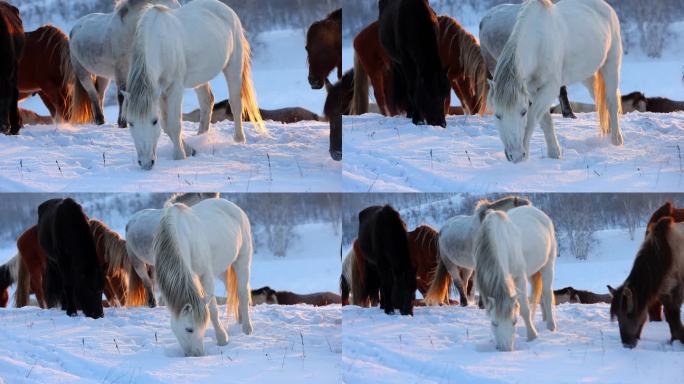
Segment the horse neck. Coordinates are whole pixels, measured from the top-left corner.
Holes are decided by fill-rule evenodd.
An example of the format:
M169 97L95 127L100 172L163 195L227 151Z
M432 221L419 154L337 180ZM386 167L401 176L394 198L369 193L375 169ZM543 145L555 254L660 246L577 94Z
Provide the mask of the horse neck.
M182 210L187 208L172 206L167 209L158 226L154 238L155 267L158 284L170 308L177 317L185 304L191 304L195 321L202 323L206 321L205 303L203 299L204 293L194 273L190 268L191 263L190 256L184 258L181 252L181 241L192 241L193 236L182 236L181 231L187 231L187 223L183 223L186 218ZM193 244L185 245L185 249L191 248Z
M511 298L515 291L510 272L510 252L516 248L511 237L510 222L504 222L502 218L503 212L495 212L489 214L483 223L475 241L475 257L477 273L476 277L479 289L485 297L494 298L496 305L495 311L501 315L509 315L515 302Z
M673 248L670 246L671 242L669 238L671 230L666 233L662 239L655 238L658 235L653 232L648 235L644 241L636 257L632 268L625 282L630 287L632 292L637 298L638 311L644 309L658 294L663 282L673 266Z

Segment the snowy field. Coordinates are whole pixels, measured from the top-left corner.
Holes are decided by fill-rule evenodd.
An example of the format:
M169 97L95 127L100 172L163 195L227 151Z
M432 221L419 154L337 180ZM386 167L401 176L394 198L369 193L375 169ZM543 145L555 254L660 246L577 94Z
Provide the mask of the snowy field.
M129 132L116 126L118 106L111 105L105 108L106 124L102 126L90 125L68 126L25 126L18 137L0 136L0 191L190 191L213 190L248 192L263 191L291 192L340 191L341 164L331 159L328 153L329 139L329 123L311 121L292 124L265 122L271 137L259 136L248 122L244 125L248 144L236 144L232 139L234 130L232 120L212 125L209 135L197 136L198 123L183 122L184 137L199 153L186 161L173 161L172 156L173 147L169 138L163 133L158 148L158 158L154 170L144 171L137 166L135 148ZM267 109L299 106L321 115L326 95L325 90L312 90L307 81L308 69L306 59L304 30L288 30L263 33L255 49L252 74L260 107ZM227 98L227 87L222 76L211 81L216 102ZM183 111L188 113L199 106L193 90L186 90ZM49 113L36 97L20 104L22 108L30 109L44 115Z
M227 320L225 306L220 306L219 313L230 337L228 346L216 347L213 328L209 326L205 338L206 357L185 358L169 326L169 315L166 308L106 308L104 319L93 320L83 317L69 318L59 309L45 310L34 307L0 309L0 322L4 325L0 332L0 383L26 382L31 383L59 382L98 383L178 383L193 382L260 383L303 382L338 383L341 354L341 312L339 304L325 307L262 305L250 308L255 333L249 336L244 335L234 319ZM251 279L252 289L267 285L275 289L306 293L318 291L336 291L340 272L339 249L339 236L330 223L297 226L287 257L275 257L265 247L252 258ZM2 263L14 256L16 250L12 244L6 244L0 252ZM217 280L216 295L225 295L225 288Z
M470 192L535 191L543 192L646 191L675 192L684 189L683 153L684 149L684 113L662 114L642 113L623 115L620 120L625 142L624 147L614 148L609 140L599 138L598 118L595 113L578 114L578 120L564 119L559 115L553 116L562 152L562 160L548 159L542 130L537 126L530 147L532 155L528 161L517 164L510 163L506 160L493 116L452 116L447 118L447 128L413 125L409 119L371 114L344 117L344 158L342 189L351 192L406 191L438 192L466 191ZM659 59L648 58L636 48L623 57L620 88L623 94L640 90L648 97L660 96L684 101L684 86L681 81L684 52L674 39ZM477 37L479 17L466 10L463 14L451 14L455 19L467 21L464 28ZM580 84L568 88L570 101L593 103L587 91ZM343 47L344 69L352 68L354 51L348 38ZM684 22L674 24L672 29L684 40ZM452 105L461 105L452 91Z
M343 337L342 376L345 383L389 383L400 382L445 383L457 382L498 383L554 382L561 383L595 382L604 383L679 382L684 376L684 345L678 342L669 345L670 332L666 322L645 324L641 340L633 351L622 347L617 323L610 321L609 304L563 304L556 307L558 330L554 333L547 331L538 310L534 321L540 336L535 341L527 343L524 325L520 320L516 330L515 352L496 352L487 314L473 305L466 307L415 307L413 316L387 316L379 308L344 307L342 314L344 329ZM557 259L555 289L571 285L578 289L587 289L599 293L607 293L606 284L617 285L623 282L630 269L641 239L631 241L625 230L607 230L596 233L598 243L586 261L578 261L567 252ZM637 238L644 231L637 229Z

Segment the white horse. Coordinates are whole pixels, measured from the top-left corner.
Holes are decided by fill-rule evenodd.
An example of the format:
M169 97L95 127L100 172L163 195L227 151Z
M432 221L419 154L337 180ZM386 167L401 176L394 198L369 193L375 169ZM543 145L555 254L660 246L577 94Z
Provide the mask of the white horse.
M527 0L522 6L511 34L498 59L488 97L488 104L496 117L496 125L503 143L507 159L516 163L529 158L530 152L529 143L538 121L544 132L549 158L560 158L561 152L549 108L561 85L569 85L593 78L595 96L602 134L610 132L613 145L623 145L623 139L618 122L620 103L619 81L622 52L619 20L614 10L604 0L563 0L554 5L550 0Z
M154 258L153 241L155 228L157 227L164 213L164 209L144 209L135 213L129 220L126 226L126 245L127 251L131 265L137 275L141 279L136 279L131 270L129 273L129 295L135 295L138 291L138 284L142 282L149 307L155 307L157 303L154 292ZM165 204L165 208L175 203L182 203L188 206L194 205L207 198L214 197L219 197L218 193L189 193L173 195ZM143 298L138 301L144 301Z
M208 132L214 100L209 83L218 73L222 72L228 84L231 110L243 112L233 114L235 125L234 141L242 143L245 139L241 117L246 114L261 134L266 132L257 104L250 73L250 48L238 17L232 9L217 0L195 0L176 10L161 6L146 6L135 32L131 65L127 80L127 91L124 106L125 116L130 125L130 131L136 146L139 166L148 171L154 165L157 144L162 128L172 140L174 147L174 159L186 159L186 153L194 154L194 150L182 140L181 109L184 88L195 88L200 104L200 121L198 134Z
M485 200L480 200L477 204L472 215L461 215L450 218L442 227L439 234L439 260L437 270L425 299L427 305L439 305L447 295L449 288L449 282L448 275L450 275L459 293L459 301L462 306L468 306L467 285L475 268L475 262L473 254L474 239L484 215L487 210L500 210L507 211L515 207L532 205L528 199L513 196L508 196L492 202Z
M216 198L202 201L191 208L181 203L174 204L166 208L154 236L155 263L158 283L171 315L171 327L186 356L204 356L203 338L210 318L214 328L218 345L226 345L228 336L219 319L216 298L214 294L214 279L218 278L225 283L227 294L226 311L233 310L245 334L251 334L253 330L249 314L250 290L249 282L252 253L252 235L248 217L238 206L224 199Z
M541 294L543 316L549 331L556 331L554 310L553 286L555 259L557 255L557 247L554 226L549 217L543 211L531 206L513 208L507 212L491 210L487 212L475 239L476 282L492 325L497 349L507 351L514 350L515 327L519 312L525 321L528 342L537 338L537 332L532 321L535 308ZM532 286L532 310L530 311L528 296L528 277Z
M97 124L104 124L103 105L104 95L111 78L115 80L119 109L118 125L122 128L126 127L126 122L122 115L123 92L130 61L130 48L137 23L141 12L146 4L160 4L174 8L181 7L177 0L118 0L113 13L95 13L86 15L77 20L71 30L69 43L71 59L78 80L86 90L94 111ZM92 75L96 76L96 84L92 80Z

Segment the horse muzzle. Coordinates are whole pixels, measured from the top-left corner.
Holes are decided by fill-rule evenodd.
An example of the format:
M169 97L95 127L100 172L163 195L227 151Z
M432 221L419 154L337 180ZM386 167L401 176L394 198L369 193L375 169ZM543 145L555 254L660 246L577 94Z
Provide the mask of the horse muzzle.
M323 88L324 84L324 82L323 80L311 77L309 77L308 80L310 85L312 89L316 89L317 90Z

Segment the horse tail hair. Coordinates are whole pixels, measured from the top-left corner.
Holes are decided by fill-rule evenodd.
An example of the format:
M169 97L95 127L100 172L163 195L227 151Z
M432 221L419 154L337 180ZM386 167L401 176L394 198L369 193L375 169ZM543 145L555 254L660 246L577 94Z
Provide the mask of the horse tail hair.
M128 289L126 301L126 306L143 306L147 301L147 293L141 278L137 273L133 267L132 263L129 262L127 267L128 279Z
M349 283L345 275L341 273L340 277L340 281L341 301L342 305L349 305L349 299L351 288Z
M426 305L440 305L448 302L449 288L451 281L451 277L443 261L440 256L439 262L429 289L426 295L425 300Z
M16 281L17 284L14 296L15 307L20 308L28 305L29 301L30 291L30 271L26 266L22 259L23 257L19 251L16 256L17 260L17 264L16 266L17 270Z
M610 132L609 123L609 115L607 102L606 95L606 91L605 80L600 70L595 74L594 83L594 94L596 102L596 109L599 116L601 133L602 135L606 135Z
M530 283L532 287L531 304L532 306L531 311L533 317L538 303L540 300L542 292L542 280L541 271L539 271L532 275Z
M73 64L68 39L60 43L64 45L60 50L60 66L62 74L62 86L66 91L66 104L65 109L67 122L77 124L93 122L95 114L87 92L76 75ZM95 80L91 76L91 81Z
M242 116L246 116L249 121L251 121L258 132L263 135L269 134L263 121L257 102L254 88L251 77L251 49L248 41L245 36L244 30L240 29L240 34L241 44L238 44L238 50L241 50L242 58L242 77L241 92L240 92L242 103Z
M226 282L226 309L228 318L230 318L232 312L236 319L240 319L238 303L239 303L238 297L237 276L234 267L231 265L227 271ZM250 306L251 304L251 295L249 295L250 299Z
M359 306L368 307L370 304L369 298L365 288L365 261L363 253L362 254L361 250L357 239L353 244L352 271L351 285L352 295L352 303Z
M355 52L354 57L354 64L353 68L354 74L354 86L353 91L351 115L360 115L368 112L369 108L369 95L368 97L369 81L368 76L364 68L358 55Z

